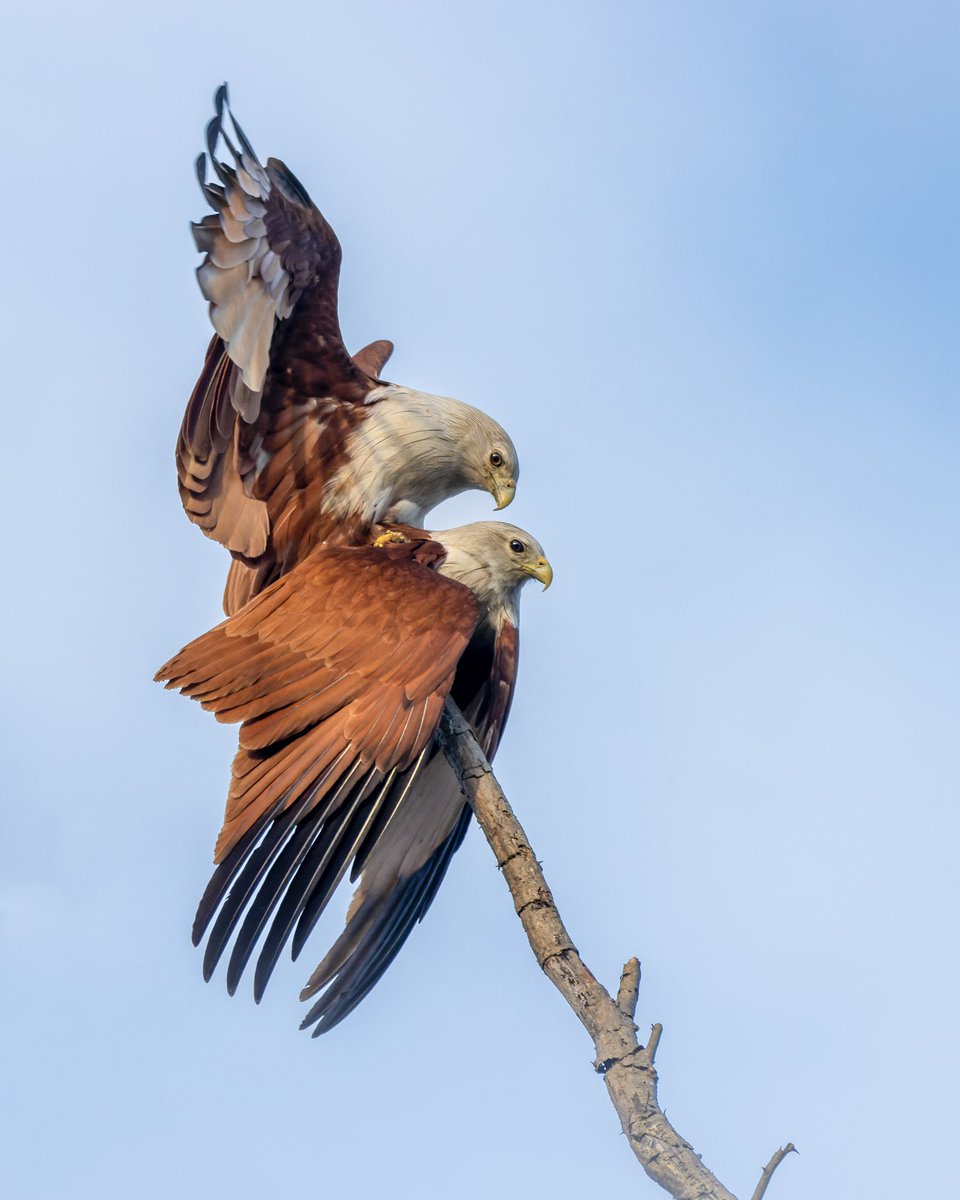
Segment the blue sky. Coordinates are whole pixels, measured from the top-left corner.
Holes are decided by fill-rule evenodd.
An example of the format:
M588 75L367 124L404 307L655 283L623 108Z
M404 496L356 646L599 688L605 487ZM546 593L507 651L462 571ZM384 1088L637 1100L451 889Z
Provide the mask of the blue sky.
M317 1043L296 1031L305 960L280 969L262 1006L202 981L188 926L208 872L234 734L149 680L172 651L217 620L225 557L182 518L171 459L177 427L209 334L187 222L204 211L192 172L216 84L229 78L236 112L259 153L285 158L337 229L344 247L342 322L350 345L392 337L391 379L477 403L507 425L522 455L522 482L510 517L539 536L557 571L553 589L524 596L520 688L497 771L528 831L584 960L612 986L627 955L644 960L639 1023L662 1021L661 1098L671 1119L730 1188L747 1196L773 1148L791 1138L802 1151L778 1172L770 1197L942 1195L957 1114L957 676L958 258L958 7L944 3L331 4L278 8L238 1L226 9L175 3L135 12L126 5L24 5L8 19L16 48L1 83L7 160L4 325L7 335L4 793L0 917L4 964L3 1074L11 1096L0 1188L15 1200L348 1192L357 1198L510 1195L659 1194L628 1154L580 1027L536 969L483 839L473 830L429 916L369 1001ZM434 525L490 517L486 497L471 494L443 507ZM315 934L316 959L336 931L339 911Z

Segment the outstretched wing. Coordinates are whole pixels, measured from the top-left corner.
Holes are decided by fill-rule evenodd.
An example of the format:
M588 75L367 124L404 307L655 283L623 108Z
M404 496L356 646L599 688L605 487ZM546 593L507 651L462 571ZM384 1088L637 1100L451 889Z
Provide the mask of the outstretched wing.
M436 752L407 790L389 826L355 863L351 878L362 877L349 911L344 931L317 968L300 995L304 1001L323 991L302 1022L301 1029L315 1025L313 1037L327 1031L344 1019L376 985L416 925L424 917L469 826L471 811L462 795L457 778L442 753ZM488 757L493 759L509 712L516 681L518 658L518 630L507 622L495 630L479 631L460 661L452 692Z
M161 669L157 678L197 699L222 721L242 723L225 818L216 849L217 868L198 909L193 938L199 943L216 913L203 966L208 979L240 921L228 969L228 986L232 992L262 933L267 931L256 971L255 994L259 997L290 934L297 953L351 862L377 844L420 772L460 658L477 622L477 603L470 591L431 570L444 554L436 542L416 541L376 548L322 548L254 599L244 610L189 645Z
M315 544L303 533L314 526L321 512L325 483L343 460L345 440L365 415L363 403L392 348L388 342L373 343L352 360L343 343L336 309L341 250L334 231L284 164L270 157L264 167L228 110L225 85L216 94L216 114L207 129L208 153L197 160L200 185L213 211L193 227L197 248L206 256L197 273L216 333L184 417L176 450L180 493L188 517L243 561L281 560L288 566Z

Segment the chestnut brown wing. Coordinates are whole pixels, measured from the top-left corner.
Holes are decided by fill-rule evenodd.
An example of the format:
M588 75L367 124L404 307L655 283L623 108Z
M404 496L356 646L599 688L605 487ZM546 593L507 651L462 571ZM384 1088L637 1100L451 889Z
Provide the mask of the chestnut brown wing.
M298 948L363 843L388 829L394 812L415 781L429 747L460 658L477 623L477 604L471 592L432 570L444 553L436 543L411 541L379 547L319 549L230 618L186 647L159 671L157 678L195 698L222 721L240 722L239 749L234 761L224 823L214 855L218 866L199 908L194 939L198 942L220 907L207 947L205 970L208 977L242 918L227 981L232 991L262 932L270 925L258 970L259 995L285 942L299 924Z
M213 210L193 227L198 249L205 255L197 276L216 332L184 417L176 449L181 498L189 518L245 562L283 557L288 565L310 550L309 538L291 554L291 545L319 517L326 481L343 460L345 440L365 415L364 400L374 385L366 370L382 367L390 351L390 343L374 343L352 359L343 345L336 302L342 249L333 230L285 164L271 157L263 166L229 111L225 86L216 93L216 113L207 130L208 154L197 159L201 187ZM207 181L208 159L213 180Z

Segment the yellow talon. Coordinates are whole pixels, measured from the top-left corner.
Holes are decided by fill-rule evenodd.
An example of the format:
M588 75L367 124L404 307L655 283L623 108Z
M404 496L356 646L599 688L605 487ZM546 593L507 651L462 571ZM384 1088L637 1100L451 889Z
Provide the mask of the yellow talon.
M389 544L398 543L406 543L409 539L398 531L391 531L381 535L375 539L372 545L377 548L381 548Z

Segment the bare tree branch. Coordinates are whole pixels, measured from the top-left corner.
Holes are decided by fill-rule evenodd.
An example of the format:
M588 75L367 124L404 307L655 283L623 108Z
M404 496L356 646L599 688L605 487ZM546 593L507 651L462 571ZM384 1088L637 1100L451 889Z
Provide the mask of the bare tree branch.
M763 1171L751 1200L762 1200L774 1172L786 1156L792 1152L798 1152L792 1142L776 1151Z
M638 1045L634 1020L641 968L636 957L625 964L616 1002L586 967L563 924L537 860L474 735L456 706L449 699L439 727L443 748L493 850L536 960L583 1024L595 1046L595 1068L602 1076L630 1145L646 1174L677 1200L737 1200L703 1164L699 1155L673 1128L659 1107L654 1059L663 1027L654 1024L646 1047ZM767 1166L763 1190L780 1159Z
M623 1014L633 1021L638 1000L641 975L641 966L638 958L633 957L624 965L617 996L617 1004Z

